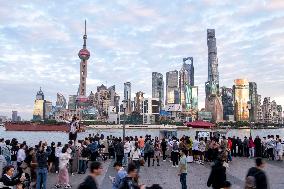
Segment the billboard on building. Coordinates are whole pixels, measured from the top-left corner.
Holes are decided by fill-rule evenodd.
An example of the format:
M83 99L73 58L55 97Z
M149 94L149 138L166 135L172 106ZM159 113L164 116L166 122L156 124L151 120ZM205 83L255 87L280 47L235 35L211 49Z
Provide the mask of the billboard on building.
M165 106L165 111L172 112L177 112L181 111L181 105L179 104L169 104Z
M249 99L249 84L247 79L237 79L235 80L234 93L235 113L236 117L236 121L248 121L249 119L249 103L248 105Z
M185 108L186 110L190 110L192 108L192 104L191 100L192 96L192 87L187 83L185 86Z
M193 110L198 110L198 87L197 86L193 86L191 89L191 93L192 95L191 99L192 107Z

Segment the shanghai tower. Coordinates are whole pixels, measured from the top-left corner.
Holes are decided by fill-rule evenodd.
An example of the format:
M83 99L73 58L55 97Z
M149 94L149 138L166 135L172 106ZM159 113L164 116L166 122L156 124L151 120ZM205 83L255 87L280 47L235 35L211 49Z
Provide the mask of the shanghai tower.
M219 90L219 78L218 65L217 50L215 34L215 29L207 29L207 36L208 56L208 80L205 84L205 90L206 94L205 107L206 111L211 112L213 121L218 122L223 120L223 108Z

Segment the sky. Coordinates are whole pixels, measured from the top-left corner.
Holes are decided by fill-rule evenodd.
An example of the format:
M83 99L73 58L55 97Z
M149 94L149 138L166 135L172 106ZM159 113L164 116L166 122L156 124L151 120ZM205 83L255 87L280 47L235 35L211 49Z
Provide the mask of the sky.
M150 97L151 93L151 72L160 72L165 76L166 71L180 70L182 65L182 58L191 56L194 60L195 74L195 83L199 88L199 108L204 107L205 93L204 84L207 80L208 50L206 40L208 28L215 29L219 64L220 85L230 87L234 84L234 79L245 78L258 84L258 93L264 97L269 96L279 104L284 105L284 1L280 0L224 0L220 1L206 0L139 0L100 0L82 1L78 0L58 1L0 1L0 115L6 115L11 117L11 110L17 110L23 119L31 119L36 92L42 87L46 99L55 102L57 92L64 94L68 100L68 95L77 93L79 82L79 63L78 52L83 46L84 20L87 19L87 47L91 54L88 64L87 92L96 91L97 86L103 84L108 86L115 85L118 93L123 98L123 83L129 80L132 84L132 93L143 91Z

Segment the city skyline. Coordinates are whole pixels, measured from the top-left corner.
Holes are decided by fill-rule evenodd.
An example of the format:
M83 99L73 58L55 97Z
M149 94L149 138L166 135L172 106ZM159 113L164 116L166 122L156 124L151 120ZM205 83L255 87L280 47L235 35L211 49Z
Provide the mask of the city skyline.
M246 78L251 82L256 82L258 86L258 93L263 97L270 97L279 104L284 105L283 84L284 56L281 50L283 46L284 29L278 28L283 23L284 13L280 13L284 7L284 3L275 1L271 3L263 1L256 1L248 5L247 2L226 4L219 1L215 7L206 1L196 2L189 2L183 1L179 3L169 2L169 8L160 7L161 1L146 4L134 2L124 4L106 3L99 4L92 1L82 5L76 2L66 3L66 10L62 13L57 9L58 3L39 4L33 3L22 5L10 2L3 2L0 8L0 18L2 25L0 29L0 49L2 53L0 57L0 115L11 115L12 110L16 110L22 118L31 119L35 95L40 86L45 94L45 98L55 103L57 92L61 93L66 97L72 94L76 94L79 84L79 78L78 74L80 61L77 55L79 48L82 44L82 24L85 18L88 23L88 48L92 55L88 61L87 94L96 91L96 87L107 82L107 86L116 85L119 95L123 98L123 82L131 82L131 96L140 91L145 92L145 97L151 97L151 80L152 72L162 73L165 79L167 71L180 70L182 63L182 58L189 56L194 57L195 73L195 84L199 89L199 108L204 107L205 95L204 84L207 80L207 55L206 32L207 28L214 28L218 44L219 78L220 86L232 87L236 78ZM7 14L7 10L14 10L15 14ZM77 10L76 15L70 15Z

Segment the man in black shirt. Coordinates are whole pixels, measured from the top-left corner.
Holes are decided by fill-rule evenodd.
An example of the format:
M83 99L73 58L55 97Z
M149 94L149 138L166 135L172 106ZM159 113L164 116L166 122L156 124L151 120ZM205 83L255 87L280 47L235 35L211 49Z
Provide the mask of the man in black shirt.
M267 178L264 171L261 169L263 169L265 165L261 158L257 158L255 161L256 163L256 167L253 167L249 169L247 174L246 179L247 181L249 178L250 177L254 177L254 179L251 179L256 183L254 183L256 187L255 189L267 189L269 188ZM246 180L246 184L247 186L247 182Z
M96 181L96 177L102 174L103 168L100 162L92 162L90 168L90 175L86 177L86 178L83 183L80 184L78 188L79 189L98 189L98 185Z

